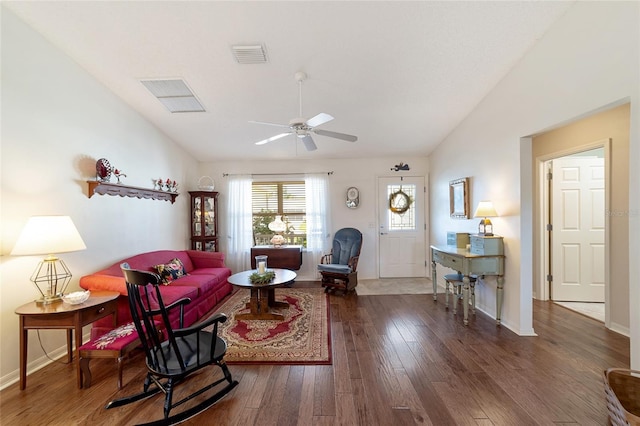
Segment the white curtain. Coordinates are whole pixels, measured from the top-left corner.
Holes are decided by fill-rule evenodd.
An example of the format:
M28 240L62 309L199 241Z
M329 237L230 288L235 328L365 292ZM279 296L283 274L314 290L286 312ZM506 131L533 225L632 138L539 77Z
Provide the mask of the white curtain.
M235 273L250 269L250 250L253 245L252 214L252 179L250 175L237 175L235 176L229 176L229 198L227 206L228 240L227 251L225 259L225 263Z
M306 220L307 224L307 248L308 258L312 260L314 265L320 262L321 255L328 253L330 245L330 219L329 215L331 211L330 206L329 193L329 178L328 174L320 174L312 175L305 175Z

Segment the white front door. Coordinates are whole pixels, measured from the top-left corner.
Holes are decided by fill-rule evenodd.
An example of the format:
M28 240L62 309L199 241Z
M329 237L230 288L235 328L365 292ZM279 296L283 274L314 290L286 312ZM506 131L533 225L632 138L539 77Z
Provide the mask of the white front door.
M381 278L408 277L425 277L427 271L425 253L425 213L424 209L425 183L424 177L404 177L382 177L378 179L379 231L379 274Z
M605 170L603 158L564 157L552 161L552 265L552 300L561 301L594 302L605 302Z

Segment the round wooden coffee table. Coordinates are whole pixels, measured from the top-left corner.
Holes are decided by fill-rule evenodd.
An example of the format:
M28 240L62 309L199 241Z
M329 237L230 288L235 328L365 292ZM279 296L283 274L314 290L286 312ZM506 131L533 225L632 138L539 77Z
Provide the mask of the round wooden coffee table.
M274 279L269 283L265 284L252 284L249 278L255 271L254 269L234 274L228 278L228 282L235 286L250 289L250 300L246 307L251 311L248 313L236 314L235 318L240 320L284 320L284 315L272 312L270 308L289 308L289 303L275 301L274 289L294 281L297 276L296 272L286 269L270 268L269 271L273 271L275 275Z

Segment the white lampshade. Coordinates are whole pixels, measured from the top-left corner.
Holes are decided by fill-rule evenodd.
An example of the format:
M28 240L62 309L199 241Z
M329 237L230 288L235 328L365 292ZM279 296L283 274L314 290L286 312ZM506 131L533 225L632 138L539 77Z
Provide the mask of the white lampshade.
M476 211L475 209L474 217L484 217L482 218L491 217L497 217L498 215L491 201L481 201L478 205Z
M21 233L10 255L29 255L52 254L76 251L86 249L86 246L74 224L69 216L33 216L28 221Z
M278 233L284 232L286 230L286 226L285 222L282 221L281 216L282 215L277 215L275 220L272 222L268 224L268 228L272 231Z
M39 262L30 279L35 284L42 296L36 303L52 303L60 300L71 279L72 275L65 263L54 255L61 253L84 250L86 246L69 216L35 216L28 219L10 255L48 255L45 259Z

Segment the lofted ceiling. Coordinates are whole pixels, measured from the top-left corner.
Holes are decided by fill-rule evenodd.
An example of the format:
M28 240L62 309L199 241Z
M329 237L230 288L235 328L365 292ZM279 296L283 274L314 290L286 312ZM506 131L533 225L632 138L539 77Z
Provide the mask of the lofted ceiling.
M200 161L255 159L306 159L376 157L408 158L428 155L472 110L573 2L537 1L456 2L408 1L367 2L359 1L252 2L186 1L45 1L39 2L3 1L4 5L52 42L101 82ZM280 128L249 123L250 120L287 124L299 115L297 71L303 71L309 76L302 84L302 112L307 119L323 111L336 118L319 128L358 136L358 142L349 142L314 134L317 150L308 152L294 135L259 146L253 143L282 132ZM140 81L161 78L183 78L204 107L205 112L170 113ZM261 44L266 48L267 62L260 64L238 64L230 47L239 44Z

